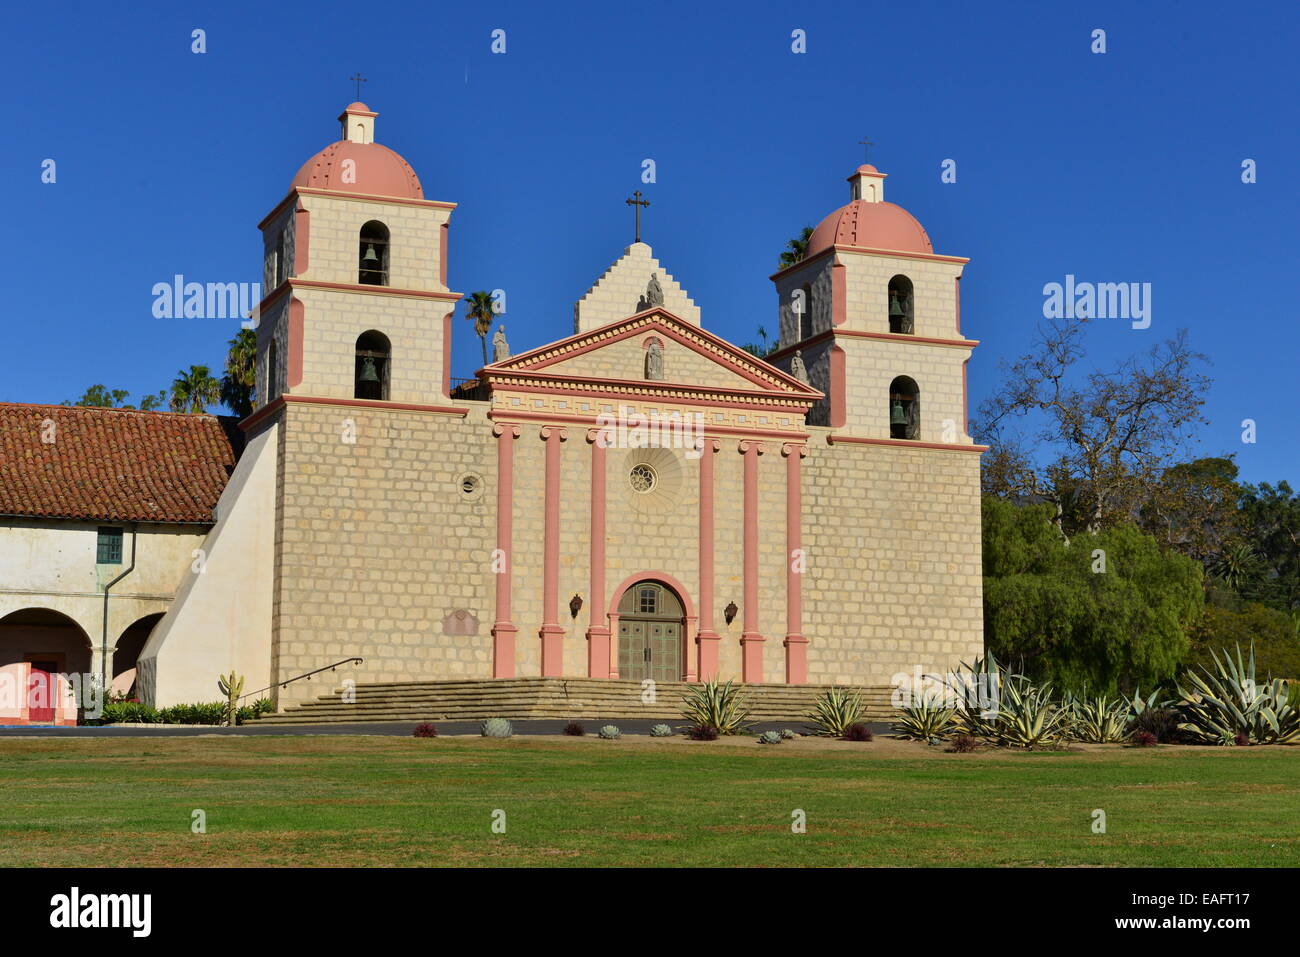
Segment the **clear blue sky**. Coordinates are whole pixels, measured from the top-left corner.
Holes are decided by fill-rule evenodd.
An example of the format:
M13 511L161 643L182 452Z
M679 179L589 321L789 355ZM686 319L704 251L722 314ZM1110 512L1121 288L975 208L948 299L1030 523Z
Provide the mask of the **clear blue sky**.
M99 382L137 394L160 389L192 362L219 368L237 321L154 319L150 287L179 273L198 281L261 281L259 221L282 197L298 166L337 135L336 114L355 96L348 75L367 75L361 98L380 113L377 136L415 166L429 198L456 202L449 260L452 289L506 288L510 342L516 352L570 333L573 303L632 238L627 195L640 186L651 199L643 235L700 306L706 327L738 343L775 324L776 296L767 278L786 239L844 202L864 133L876 142L870 158L889 174L887 195L924 223L938 252L971 257L963 282L963 332L982 341L970 366L972 406L995 385L998 360L1024 351L1042 314L1042 286L1072 273L1082 280L1152 282L1153 325L1141 332L1118 320L1093 324L1089 361L1107 364L1184 328L1214 365L1201 453L1235 452L1246 480L1300 480L1300 327L1297 306L1300 8L1294 3L654 3L644 4L253 3L92 5L22 4L6 11L4 148L0 152L9 343L0 400L60 402ZM478 341L458 318L453 376L477 367ZM1258 421L1258 444L1240 442L1241 419ZM492 29L507 30L507 54L490 54ZM640 185L643 158L657 161L658 183ZM1092 29L1106 29L1108 53L1090 53ZM190 53L193 28L207 30L207 54ZM57 160L58 183L40 183L43 159ZM1257 160L1258 183L1241 183L1241 161ZM957 160L958 183L940 182L940 163ZM793 29L807 31L808 53L790 52Z

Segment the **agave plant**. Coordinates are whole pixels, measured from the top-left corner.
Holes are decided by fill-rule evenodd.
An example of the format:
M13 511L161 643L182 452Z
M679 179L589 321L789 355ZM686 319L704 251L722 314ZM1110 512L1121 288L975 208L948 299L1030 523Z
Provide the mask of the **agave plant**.
M945 677L944 681L955 698L954 724L959 732L980 737L996 737L996 725L1001 703L1001 689L1006 682L1020 677L1005 672L991 652L984 656L975 659L973 664L961 663L958 670Z
M767 745L780 744L784 740L779 731L769 730L762 732L758 739L758 743Z
M615 725L610 724L600 727L598 735L601 739L610 740L621 738L621 730Z
M682 715L693 725L714 727L721 735L733 735L746 732L751 725L747 722L750 710L746 705L744 694L729 681L720 685L716 678L689 688L684 699Z
M660 723L653 726L650 732L652 737L669 737L674 735L673 729L669 725Z
M1248 661L1243 663L1239 645L1234 659L1224 648L1222 660L1212 651L1215 671L1201 667L1202 675L1190 670L1186 676L1188 686L1178 685L1181 700L1177 706L1181 720L1178 729L1195 742L1214 744L1234 744L1240 735L1250 744L1287 743L1300 737L1300 713L1285 682L1279 679L1257 684L1254 649L1252 644Z
M1064 726L1062 730L1074 739L1088 743L1116 743L1125 740L1128 734L1131 715L1131 702L1122 698L1113 699L1104 695L1093 698L1083 698L1067 697L1062 706L1064 714Z
M1069 711L1053 701L1051 683L1036 686L1024 675L1015 675L1004 679L1001 684L999 709L994 727L994 736L1000 743L1017 747L1038 747L1052 743L1065 734L1069 726Z
M841 737L849 727L857 723L864 717L865 707L857 691L832 686L816 700L813 710L806 715L816 728L816 734L824 736Z
M914 692L910 697L909 703L900 710L900 715L890 727L896 737L923 741L946 736L956 728L956 713L954 708L950 707L941 695L933 691L925 692Z

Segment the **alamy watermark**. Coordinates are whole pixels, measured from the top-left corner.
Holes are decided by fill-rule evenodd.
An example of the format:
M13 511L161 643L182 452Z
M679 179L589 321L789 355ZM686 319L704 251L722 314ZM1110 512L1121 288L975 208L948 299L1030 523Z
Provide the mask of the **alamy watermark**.
M602 448L638 449L647 448L683 449L687 458L699 458L702 454L704 434L704 413L660 412L653 411L643 415L626 406L621 406L617 415L603 413L597 416L597 441Z
M261 300L261 284L256 282L187 282L182 274L176 274L171 282L158 282L153 285L151 292L154 298L152 311L155 318L245 319L254 318L254 313Z
M1076 282L1074 274L1067 274L1064 283L1051 282L1044 285L1043 317L1050 319L1074 318L1121 319L1130 320L1133 329L1147 329L1151 323L1151 283L1125 282L1113 283Z

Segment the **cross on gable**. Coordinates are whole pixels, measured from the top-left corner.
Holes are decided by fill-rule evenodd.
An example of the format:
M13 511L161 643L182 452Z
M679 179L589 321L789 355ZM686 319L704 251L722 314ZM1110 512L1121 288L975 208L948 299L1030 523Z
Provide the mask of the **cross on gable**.
M642 195L638 189L634 191L633 198L626 199L626 204L635 207L635 242L640 244L640 218L641 208L650 206L650 201L641 199Z

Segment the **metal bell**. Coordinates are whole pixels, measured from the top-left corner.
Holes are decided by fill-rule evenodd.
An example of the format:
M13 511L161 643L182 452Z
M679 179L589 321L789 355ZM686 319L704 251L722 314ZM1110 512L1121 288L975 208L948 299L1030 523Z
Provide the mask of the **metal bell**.
M897 293L891 293L889 315L891 319L903 318L906 314L901 305L898 298Z
M891 410L890 423L891 426L906 426L908 423L908 418L901 401L896 398L893 403Z
M377 371L374 359L371 357L364 357L362 369L359 381L365 383L378 383L380 380Z
M379 259L375 250L373 244L369 244L361 260L365 263L378 263Z

